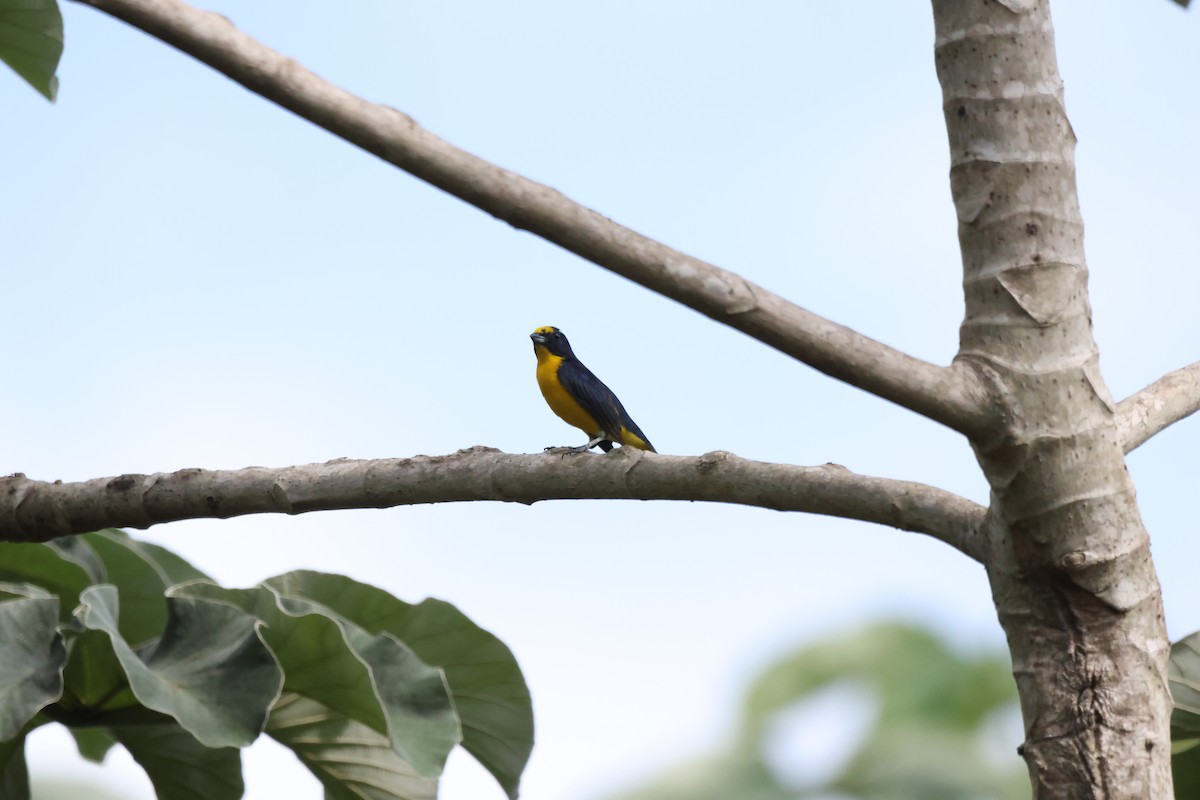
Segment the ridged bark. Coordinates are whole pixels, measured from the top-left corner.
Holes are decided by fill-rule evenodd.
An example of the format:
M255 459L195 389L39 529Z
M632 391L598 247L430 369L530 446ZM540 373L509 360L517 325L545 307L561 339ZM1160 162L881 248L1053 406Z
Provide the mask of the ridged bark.
M966 309L959 356L990 376L1003 424L994 436L972 442L991 487L986 563L999 618L1007 634L1026 727L1023 749L1036 798L1118 798L1164 800L1171 797L1168 723L1171 705L1166 682L1167 645L1160 591L1124 457L1114 403L1100 375L1087 292L1087 276L1074 170L1074 134L1066 117L1047 0L934 0L937 72L942 86L951 157L951 187L959 221Z

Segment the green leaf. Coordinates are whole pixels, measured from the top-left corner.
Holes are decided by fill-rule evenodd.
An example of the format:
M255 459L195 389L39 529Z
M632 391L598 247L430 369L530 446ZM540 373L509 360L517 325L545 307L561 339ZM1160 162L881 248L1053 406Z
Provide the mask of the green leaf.
M0 548L0 580L14 582L25 582L37 585L60 598L60 621L69 622L73 609L78 605L80 593L95 580L95 576L78 562L78 554L72 555L53 545L33 543L1 543Z
M75 740L78 751L82 757L95 763L102 763L111 747L116 744L116 739L105 729L97 727L71 727L69 729Z
M450 752L462 739L461 727L441 669L424 664L409 647L388 634L370 634L346 622L342 622L343 633L356 655L369 666L378 701L387 719L387 731L392 748L420 774L427 777L440 776Z
M46 98L53 101L57 95L58 81L55 74L63 48L63 22L56 0L0 0L0 60L6 63Z
M497 780L512 799L517 796L520 777L533 746L533 720L530 693L512 652L498 639L472 622L452 605L431 598L412 606L377 588L340 576L299 570L264 582L285 596L303 598L329 608L371 634L388 633L411 648L424 663L442 668L462 726L463 745Z
M182 558L161 547L133 539L119 529L107 529L78 537L95 552L103 564L107 582L119 586L123 604L123 611L120 622L122 637L135 645L147 641L160 633L166 623L166 605L165 592L170 587L181 582L208 577Z
M157 566L161 574L166 577L168 586L172 586L189 581L198 579L211 580L209 576L175 553L156 544L138 540L128 539L140 554Z
M1174 785L1174 793L1176 800L1193 800L1200 796L1200 747L1196 746L1200 741L1192 739L1189 746L1178 748L1178 742L1173 742L1172 769Z
M28 771L24 750L26 734L22 734L8 741L0 741L0 797L4 800L30 800L30 791Z
M206 747L175 721L165 718L161 723L110 727L113 737L123 745L138 764L143 767L154 786L157 797L175 800L239 800L244 792L240 753L236 747Z
M160 635L166 623L167 615L165 592L171 583L165 572L140 549L140 543L136 542L120 531L109 529L79 536L99 557L105 566L106 582L119 586L123 607L119 623L121 636L131 644L138 645Z
M263 621L262 635L284 670L284 690L315 700L332 711L389 737L394 751L425 776L439 775L449 753L461 738L458 720L440 670L422 663L407 647L390 636L368 634L326 608L301 599L282 597L268 586L242 590L225 589L207 582L195 582L172 589L172 596L202 597L232 604Z
M307 698L289 693L282 696L272 710L265 732L292 750L325 787L327 800L434 800L437 796L437 780L420 776L393 751L386 737Z
M1200 739L1176 739L1171 741L1171 751L1172 755L1184 753L1196 747L1200 746Z
M64 642L58 631L59 599L47 591L31 584L0 583L0 625L0 652L3 656L3 666L0 670L0 740L10 740L17 736L39 711L59 699L63 689L62 671L67 657Z
M130 687L123 667L115 652L111 637L100 630L67 630L65 634L69 656L64 672L65 690L60 709L72 715L78 724L99 719L101 715L136 708L140 706Z
M103 562L90 546L79 536L70 536L52 540L42 545L52 550L64 559L77 565L86 572L89 577L89 583L101 583L106 581L106 574Z
M243 746L253 741L261 730L269 708L277 696L283 679L277 664L258 633L256 619L229 605L196 598L170 598L167 602L167 624L160 639L138 652L120 635L120 606L116 587L102 584L83 591L79 620L86 628L107 634L136 698L146 707L173 717L202 743L210 747Z
M1168 680L1174 703L1174 708L1171 721L1171 731L1172 739L1196 738L1200 731L1200 632L1196 632L1180 640L1172 645L1169 657L1168 672Z
M195 582L175 588L171 596L199 598L226 603L242 610L263 622L260 634L275 656L284 674L283 690L316 698L326 705L380 732L386 731L386 720L373 690L369 668L349 648L338 622L328 614L306 613L291 613L279 607L277 595L268 588L227 589L208 582Z

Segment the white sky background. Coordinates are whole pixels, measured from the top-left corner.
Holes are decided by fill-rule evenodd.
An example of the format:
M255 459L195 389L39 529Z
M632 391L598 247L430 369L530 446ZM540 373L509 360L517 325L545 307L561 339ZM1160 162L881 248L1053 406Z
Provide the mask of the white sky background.
M582 359L615 390L661 452L693 455L720 448L753 458L813 465L834 461L860 472L929 482L986 502L986 485L960 436L823 376L735 332L485 215L284 112L166 46L88 9L65 3L67 44L57 106L0 73L0 194L7 390L0 394L0 472L66 480L193 467L223 468L446 453L480 443L519 453L582 440L543 405L527 333L545 323L564 328ZM605 3L317 3L215 3L241 28L351 91L406 111L441 137L553 187L635 229L736 272L812 310L938 364L953 357L962 310L956 232L928 3ZM591 800L641 781L678 759L717 746L735 717L740 687L771 659L820 634L890 614L924 621L966 646L1002 644L982 569L935 541L874 526L727 506L623 502L556 502L525 506L471 504L180 523L148 532L228 585L246 585L296 567L347 573L413 602L430 595L451 601L514 648L533 691L538 741L523 787L528 800ZM1197 340L1200 19L1165 0L1064 0L1053 7L1068 110L1075 129L1095 324L1105 376L1118 399L1200 356ZM1164 589L1172 638L1200 628L1193 507L1200 427L1187 421L1130 457ZM289 756L258 745L247 754L248 798L320 797L318 784ZM443 784L445 798L501 798L501 792L468 757L455 757ZM30 745L34 779L87 769L48 731ZM149 783L115 755L95 778L148 798Z

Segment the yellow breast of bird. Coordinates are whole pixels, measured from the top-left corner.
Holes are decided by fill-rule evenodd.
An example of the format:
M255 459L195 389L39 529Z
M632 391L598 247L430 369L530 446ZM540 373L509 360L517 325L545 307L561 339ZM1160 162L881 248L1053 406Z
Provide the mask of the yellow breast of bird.
M590 436L594 436L600 434L600 426L565 389L557 378L558 370L563 361L562 357L554 355L542 347L537 347L537 378L540 389L547 403L555 414L569 424L582 430Z

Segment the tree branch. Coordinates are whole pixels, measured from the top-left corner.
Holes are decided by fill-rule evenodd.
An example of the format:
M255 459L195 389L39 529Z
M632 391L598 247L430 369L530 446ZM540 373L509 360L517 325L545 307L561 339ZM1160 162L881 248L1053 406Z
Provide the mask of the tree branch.
M1125 453L1130 452L1164 429L1200 410L1200 361L1170 373L1140 391L1120 402L1116 410L1118 431Z
M981 562L983 507L953 494L924 484L858 475L838 465L807 467L752 461L721 451L693 457L656 455L624 447L604 456L556 451L532 455L507 454L491 448L475 447L444 456L372 460L337 460L326 463L278 468L252 467L235 471L187 469L171 473L137 474L72 483L33 481L20 474L0 479L0 541L40 541L110 527L146 528L159 523L198 518L224 518L259 513L298 513L351 508L386 508L403 505L486 500L531 504L546 499L624 499L710 501L823 514L877 523L933 536Z
M434 136L405 114L386 106L371 103L334 85L240 32L221 15L199 11L175 0L78 0L124 21L172 45L264 97L423 180L519 228L527 230L601 266L747 334L831 376L929 417L969 436L983 435L992 418L985 388L967 363L943 367L920 360L801 308L735 274L675 250L616 223L549 188L479 158Z

